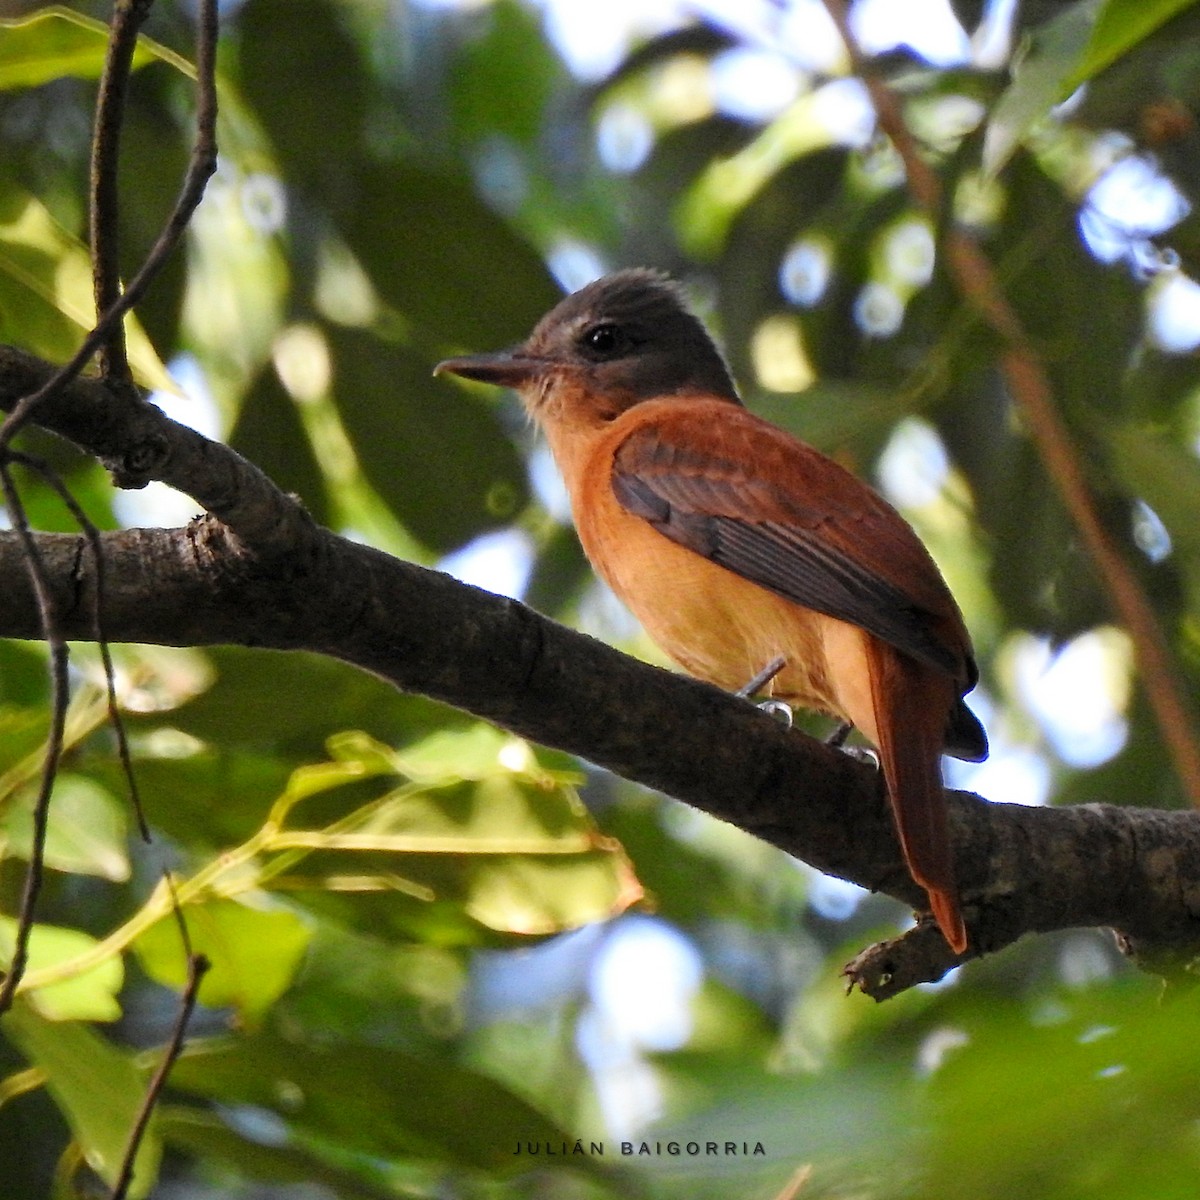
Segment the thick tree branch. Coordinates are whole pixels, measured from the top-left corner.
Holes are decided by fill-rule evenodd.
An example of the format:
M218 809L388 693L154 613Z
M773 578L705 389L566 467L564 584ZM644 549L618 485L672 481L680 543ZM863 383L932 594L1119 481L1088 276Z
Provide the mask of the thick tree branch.
M795 731L789 731L742 700L695 681L632 660L521 605L334 535L310 522L302 508L235 452L177 425L141 399L115 401L103 382L82 378L37 413L40 421L127 475L156 476L190 493L213 514L177 530L133 530L105 535L104 629L114 641L183 645L228 644L322 653L369 670L403 689L444 701L541 743L563 749L731 822L827 872L918 905L923 897L903 867L878 771ZM1170 948L1200 941L1200 816L1099 806L1035 810L952 793L952 823L973 954L991 953L1027 932L1078 926L1114 926L1133 944ZM83 536L42 534L37 538L61 626L68 638L92 638L96 564ZM944 973L956 961L944 942L922 926L854 963L852 979L879 998ZM19 534L0 533L0 636L40 638L39 608L25 572ZM0 408L11 406L48 364L0 347Z
M263 472L235 452L168 418L131 388L112 388L94 377L77 377L59 390L49 393L37 413L37 424L64 437L105 465L121 488L139 488L156 479L192 497L261 556L301 547L314 526L302 506L281 491ZM22 398L42 390L57 372L50 364L17 348L0 346L0 412L17 409Z

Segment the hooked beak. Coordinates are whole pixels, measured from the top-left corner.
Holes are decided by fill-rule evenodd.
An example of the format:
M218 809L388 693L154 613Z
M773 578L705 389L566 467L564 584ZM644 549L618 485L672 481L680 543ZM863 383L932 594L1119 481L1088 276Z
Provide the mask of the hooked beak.
M451 358L438 363L433 372L435 376L451 374L493 385L518 389L543 373L548 365L547 360L523 354L518 348L512 351L503 351Z

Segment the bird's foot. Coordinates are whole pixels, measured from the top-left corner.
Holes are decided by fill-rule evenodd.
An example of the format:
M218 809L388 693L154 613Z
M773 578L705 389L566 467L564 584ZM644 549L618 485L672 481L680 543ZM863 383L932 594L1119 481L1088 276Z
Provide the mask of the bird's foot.
M786 666L786 658L779 656L772 660L742 687L737 690L736 695L748 699L760 691ZM791 728L793 721L793 715L791 707L783 701L776 699L767 699L756 703L756 707L768 715L782 722L786 728Z
M877 752L869 747L843 745L838 747L842 753L856 760L873 766L876 770L880 769L881 761Z
M775 699L767 699L756 704L756 708L782 723L784 727L790 729L793 724L793 712L791 708L786 702Z
M826 737L825 741L827 745L840 749L844 747L846 740L853 729L852 723L848 722L840 722L836 728Z
M875 751L867 747L847 746L846 741L855 726L849 722L840 722L836 728L825 738L825 744L837 749L856 760L868 763L879 769L880 765L880 758Z
M786 658L779 656L773 659L744 685L736 691L735 695L745 698L749 698L756 694L780 672L786 664Z

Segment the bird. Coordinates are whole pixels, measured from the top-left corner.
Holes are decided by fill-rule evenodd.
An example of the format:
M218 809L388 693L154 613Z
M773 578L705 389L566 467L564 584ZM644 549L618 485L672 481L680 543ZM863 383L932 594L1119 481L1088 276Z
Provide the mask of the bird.
M975 762L987 757L987 734L962 698L977 684L978 671L963 617L931 556L911 526L882 496L832 459L744 406L724 357L676 281L651 268L630 268L607 275L568 295L543 317L523 343L502 351L449 358L434 371L514 389L545 436L565 484L580 542L595 571L638 618L649 637L688 674L733 691L777 658L784 664L765 686L766 694L857 728L878 751L898 839L908 871L925 893L937 925L957 956L969 943L957 886L941 766L943 752Z

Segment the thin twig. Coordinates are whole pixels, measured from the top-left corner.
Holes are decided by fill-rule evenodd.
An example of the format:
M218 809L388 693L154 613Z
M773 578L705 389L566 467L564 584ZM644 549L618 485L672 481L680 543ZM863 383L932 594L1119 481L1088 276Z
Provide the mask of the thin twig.
M7 1011L27 966L29 942L42 881L51 796L63 748L66 711L68 702L68 651L41 551L31 530L23 503L12 479L9 461L0 455L0 482L11 523L22 540L23 557L38 607L40 623L49 647L51 687L51 721L38 795L34 803L32 841L15 931L13 952L7 973L0 984L0 1013Z
M131 1131L117 1176L110 1194L110 1200L123 1200L133 1179L135 1162L151 1118L173 1066L182 1052L187 1029L197 1001L198 993L204 977L211 965L206 956L194 952L186 922L179 907L169 875L164 873L164 878L172 893L173 911L188 964L188 971L176 1020L162 1058L151 1079Z
M215 72L218 25L217 0L201 0L198 16L196 133L188 167L178 198L147 258L119 297L106 310L74 356L41 387L21 399L0 427L0 448L7 446L40 403L76 376L99 347L105 343L113 328L142 297L177 245L203 195L208 180L216 168L216 140L217 92Z
M952 225L947 228L945 243L949 272L962 296L976 308L1004 345L998 362L1011 394L1022 410L1048 473L1057 488L1119 616L1136 648L1143 684L1180 781L1193 806L1200 809L1200 749L1195 716L1184 695L1168 641L1133 570L1103 525L1069 432L1060 415L1047 372L1017 314L1005 296L989 260L970 236ZM935 224L941 223L943 196L939 177L921 155L895 94L869 67L849 26L844 0L825 0L825 6L846 44L852 67L867 88L881 127L904 162L909 193Z
M114 732L119 759L129 790L131 804L142 840L149 843L151 839L134 770L127 732L117 699L114 667L109 643L103 629L103 613L106 588L106 564L100 532L56 473L42 460L22 452L8 451L9 460L37 473L55 491L78 525L89 547L95 570L95 583L92 598L93 638L99 649L105 678L108 716Z
M140 29L147 16L154 0L117 0L114 6L103 73L100 82L91 149L89 217L89 230L96 314L98 318L114 305L121 293L119 258L119 197L118 174L120 143L129 78ZM114 324L99 349L100 372L104 377L127 383L131 380L122 321Z

